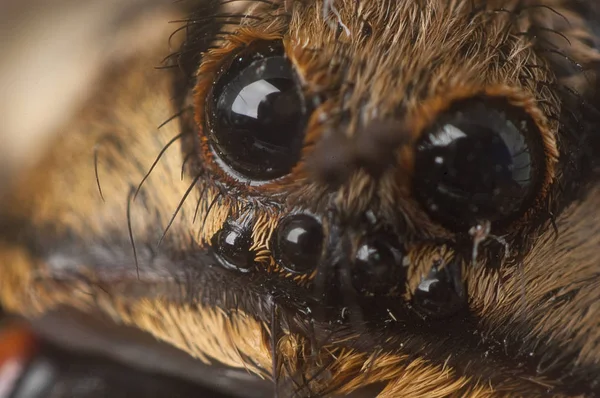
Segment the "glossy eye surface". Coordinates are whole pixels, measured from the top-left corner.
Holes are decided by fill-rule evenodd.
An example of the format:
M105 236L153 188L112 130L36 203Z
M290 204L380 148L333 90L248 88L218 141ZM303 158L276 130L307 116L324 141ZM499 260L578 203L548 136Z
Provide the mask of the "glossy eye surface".
M254 263L254 254L250 249L252 244L252 240L250 230L234 223L226 223L213 237L211 243L215 251L215 254L220 263L227 268L245 272L249 271Z
M263 42L239 54L230 64L218 80L208 100L208 136L213 149L220 160L238 176L255 181L262 181L274 179L286 175L299 160L307 117L307 113L302 93L296 81L292 65L285 55L281 42Z
M422 279L415 292L413 298L413 305L422 315L436 319L442 319L453 315L462 309L466 306L466 297L461 278L461 274L460 267L458 263L453 262L442 268L434 266L426 277Z
M402 248L398 247L390 237L383 235L377 235L364 241L359 247L356 253L354 264L354 269L352 278L354 287L360 292L364 294L386 294L390 293L404 281L406 277L406 269L403 265L404 254Z
M539 134L532 119L526 113L499 100L470 100L456 106L440 118L434 127L423 135L416 147L414 188L416 196L432 217L446 226L462 228L484 220L493 221L509 219L523 213L538 191L541 180L540 176L544 158L541 140L534 137Z
M299 214L287 217L281 222L274 234L273 251L275 257L282 266L289 271L295 273L303 273L311 271L316 267L321 256L324 235L322 227L318 220L308 215Z

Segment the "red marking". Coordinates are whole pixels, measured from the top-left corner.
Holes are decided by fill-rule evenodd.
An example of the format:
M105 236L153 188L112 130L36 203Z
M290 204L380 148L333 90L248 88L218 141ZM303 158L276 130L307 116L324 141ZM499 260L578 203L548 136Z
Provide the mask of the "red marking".
M0 398L6 397L12 392L26 365L36 353L38 348L38 341L28 327L22 323L12 322L0 328Z

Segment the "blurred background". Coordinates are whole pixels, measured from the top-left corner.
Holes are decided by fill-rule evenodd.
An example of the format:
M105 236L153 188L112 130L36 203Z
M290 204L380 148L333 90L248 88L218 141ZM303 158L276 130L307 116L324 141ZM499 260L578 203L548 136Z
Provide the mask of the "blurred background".
M174 0L20 0L0 0L0 198L21 171L33 165L45 146L51 144L51 138L74 113L87 97L96 80L106 65L128 56L159 39L164 40L164 30L152 28L159 19L164 24L165 13L169 13Z

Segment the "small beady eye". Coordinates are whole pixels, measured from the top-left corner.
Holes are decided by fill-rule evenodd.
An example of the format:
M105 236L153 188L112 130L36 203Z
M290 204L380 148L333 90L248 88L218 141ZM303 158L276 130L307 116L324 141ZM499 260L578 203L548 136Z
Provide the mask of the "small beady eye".
M482 221L499 222L508 222L524 213L539 191L544 167L544 153L540 133L531 117L524 110L518 109L499 99L482 99L470 100L456 105L438 119L437 123L421 137L416 146L414 185L415 195L433 219L453 229L464 229Z
M284 218L277 228L274 234L272 246L274 256L280 265L291 273L306 273L311 271L316 268L319 262L321 254L323 242L323 229L321 223L316 219L310 216L302 214L295 214Z
M405 253L405 249L399 245L394 237L383 233L379 233L361 242L355 255L352 281L355 289L363 294L370 295L379 295L393 293L395 289L397 293L400 286L406 281L406 268L403 264Z
M460 264L454 261L442 268L435 266L431 269L428 275L422 279L414 294L412 302L413 307L423 316L435 319L443 319L451 316L463 309L466 305L466 296L462 280L461 273Z
M285 55L281 42L261 42L252 46L236 56L221 75L215 85L207 102L208 139L219 159L239 177L255 181L266 181L286 175L299 160L304 136L307 114L303 96L296 79L292 65Z
M235 223L228 221L224 225L211 239L211 243L218 261L225 267L229 269L234 269L243 272L248 272L252 267L254 263L254 254L251 250L252 242L251 232L249 228L246 228Z

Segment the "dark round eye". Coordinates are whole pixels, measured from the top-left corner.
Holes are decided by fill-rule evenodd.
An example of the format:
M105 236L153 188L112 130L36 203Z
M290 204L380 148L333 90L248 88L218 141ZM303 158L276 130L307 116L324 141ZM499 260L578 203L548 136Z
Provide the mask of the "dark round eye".
M254 263L254 253L250 250L252 243L251 233L249 228L244 228L234 223L228 223L211 238L211 243L217 258L222 265L228 268L246 272L250 270Z
M354 287L360 292L364 294L372 294L377 295L390 293L401 286L406 277L406 268L403 264L404 255L403 250L399 245L395 244L393 238L383 235L376 235L365 240L359 247L356 253L352 278Z
M294 273L305 273L314 269L318 264L321 254L323 242L323 230L320 222L311 216L299 214L286 217L279 225L274 235L273 250L274 256L280 264L287 270Z
M453 262L440 269L434 266L426 277L422 279L413 296L412 303L416 310L425 316L437 319L445 318L455 314L466 306L466 297L461 276L460 266L457 262Z
M218 157L236 176L256 181L270 180L287 174L299 160L307 117L307 113L302 93L296 81L292 65L283 52L282 44L278 42L261 42L237 56L218 80L207 103L208 138Z
M432 217L448 226L464 228L485 220L490 221L509 220L522 214L530 204L539 190L544 159L542 142L533 120L523 111L498 100L479 99L456 105L446 114L441 117L433 128L422 136L416 147L414 186L416 196Z

